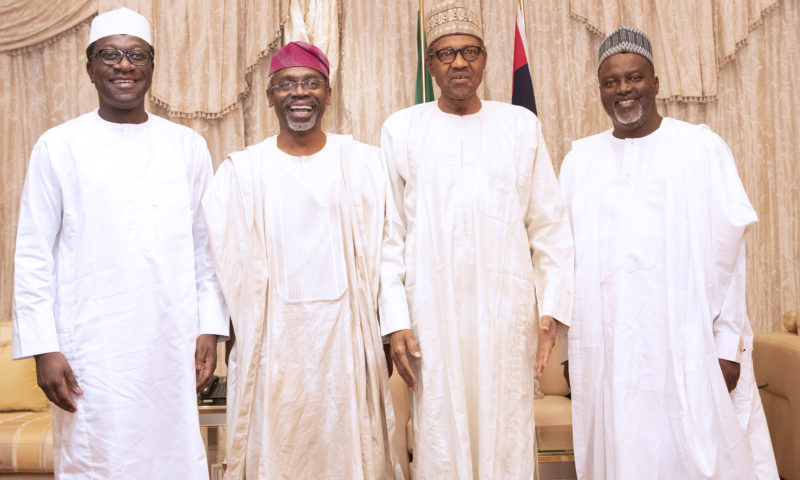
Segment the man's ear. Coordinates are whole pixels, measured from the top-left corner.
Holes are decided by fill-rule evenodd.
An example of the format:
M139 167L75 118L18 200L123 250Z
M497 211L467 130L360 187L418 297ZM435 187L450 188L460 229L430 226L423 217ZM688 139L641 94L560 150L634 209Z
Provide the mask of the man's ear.
M266 92L268 100L268 105L269 107L273 107L274 105L274 101L271 88L267 88Z
M86 63L86 71L89 77L92 84L94 84L93 75L93 67L92 62L93 61L89 60Z
M327 106L331 105L332 91L331 87L329 86L327 87L326 88L326 98L325 102Z
M654 78L655 94L657 95L659 91L659 80L657 76L654 76Z

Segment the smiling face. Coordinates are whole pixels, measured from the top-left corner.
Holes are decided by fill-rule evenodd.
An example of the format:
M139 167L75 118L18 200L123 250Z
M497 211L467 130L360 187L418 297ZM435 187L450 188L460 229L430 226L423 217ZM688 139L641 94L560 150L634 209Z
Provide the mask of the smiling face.
M138 37L126 35L113 35L98 39L94 44L93 55L86 65L87 72L98 93L100 116L106 120L117 123L142 123L148 119L144 107L145 96L151 85L154 65L152 60L141 66L132 65L124 55L117 65L105 65L96 53L105 48L114 48L125 51L140 49L150 52L152 47L146 42Z
M620 53L605 59L598 70L599 88L602 103L614 126L613 135L619 138L636 138L646 136L657 129L662 121L655 104L655 100L659 87L659 81L655 75L653 66L646 58L634 53Z
M427 57L427 65L441 91L441 95L438 102L439 106L443 111L462 115L477 112L480 108L480 101L477 95L477 90L481 82L487 59L487 55L484 51L479 57L471 62L466 61L461 54L457 55L452 63L446 64L440 61L435 55ZM469 46L482 46L482 42L472 35L454 34L441 37L432 44L431 51L435 52L447 48L459 49Z
M321 130L322 118L327 106L330 102L331 89L323 74L313 69L305 67L291 67L277 71L272 78L267 93L270 106L274 107L282 131L301 133L311 131ZM321 88L315 89L305 87L300 83L307 80L314 80L321 84ZM282 91L280 87L288 82L295 82L294 88L288 91Z

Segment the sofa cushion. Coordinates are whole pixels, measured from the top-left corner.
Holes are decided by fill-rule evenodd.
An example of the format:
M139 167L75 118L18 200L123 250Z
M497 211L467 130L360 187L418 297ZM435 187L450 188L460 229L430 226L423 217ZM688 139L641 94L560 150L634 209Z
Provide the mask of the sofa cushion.
M0 413L0 473L26 473L53 472L53 457L51 415L49 411L40 412L14 412Z
M553 395L546 395L544 398L534 401L534 414L536 426L558 426L562 425L571 426L572 422L571 409L571 400L565 397Z
M48 406L48 401L46 397L38 386L36 378L35 362L33 358L21 360L12 360L11 343L11 321L7 322L0 322L0 373L0 392L4 392L0 397L0 411L29 410L45 410Z

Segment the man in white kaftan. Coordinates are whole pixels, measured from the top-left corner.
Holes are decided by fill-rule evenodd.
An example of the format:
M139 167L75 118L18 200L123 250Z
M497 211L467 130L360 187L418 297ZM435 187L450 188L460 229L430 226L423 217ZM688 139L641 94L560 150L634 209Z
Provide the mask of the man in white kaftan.
M567 324L570 317L573 264L573 248L567 215L537 117L524 108L479 99L476 94L486 58L476 14L452 3L432 8L425 26L431 26L428 65L443 93L437 103L421 104L393 114L384 124L381 144L393 196L389 199L382 265L380 303L382 334L390 334L395 366L411 388L414 435L414 470L417 479L530 479L534 477L536 457L534 442L534 375L540 372L555 341L555 319ZM537 309L544 329L539 361L535 359L540 325Z
M330 97L327 59L316 46L294 41L273 55L268 95L279 119L280 133L229 157L219 168L204 201L214 261L231 313L235 342L229 359L227 479L394 479L388 440L393 423L387 371L377 320L377 298L386 184L377 148L354 141L351 136L327 134L321 131L322 116Z
M206 143L195 131L144 112L144 98L153 72L148 21L133 11L121 9L98 16L92 24L87 69L100 97L99 109L44 132L33 149L22 196L15 259L14 331L13 352L16 359L35 355L39 384L53 403L54 473L59 479L206 479L208 470L198 419L195 390L210 384L215 363L217 336L227 336L227 311L213 271L200 202L213 171Z
M576 247L576 279L573 318L569 333L569 366L572 391L574 448L578 478L588 480L671 479L778 479L777 470L753 372L751 353L753 337L746 314L744 231L757 217L746 195L727 144L707 127L660 117L654 105L659 83L654 73L649 39L636 29L623 26L601 46L599 76L601 98L615 128L575 142L561 169L560 181L570 212Z

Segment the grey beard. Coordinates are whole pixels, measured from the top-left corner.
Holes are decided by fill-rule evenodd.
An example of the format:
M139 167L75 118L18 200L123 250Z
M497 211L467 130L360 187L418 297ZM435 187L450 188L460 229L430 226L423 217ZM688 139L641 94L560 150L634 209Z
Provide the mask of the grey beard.
M302 132L307 131L313 128L316 122L316 115L307 121L303 122L298 122L287 120L288 127L293 131Z
M641 102L637 102L636 107L632 110L628 112L624 113L619 111L615 105L614 111L614 115L616 118L617 122L623 125L631 125L636 123L640 121L643 116L644 112L644 108Z

